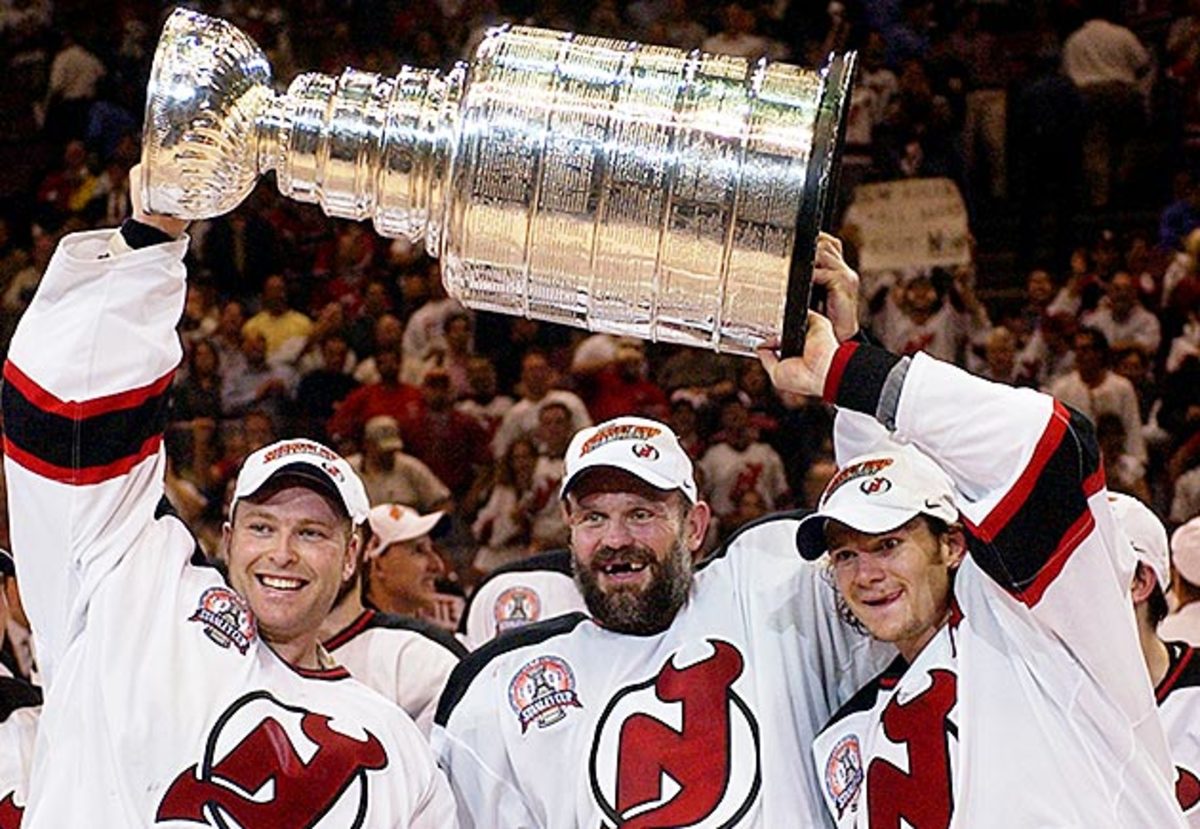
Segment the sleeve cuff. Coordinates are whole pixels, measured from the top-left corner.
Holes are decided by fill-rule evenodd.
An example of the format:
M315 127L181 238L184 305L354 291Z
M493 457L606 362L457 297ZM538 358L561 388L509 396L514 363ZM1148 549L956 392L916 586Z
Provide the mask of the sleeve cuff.
M826 381L823 394L824 401L838 406L876 417L892 370L904 359L883 349L851 340L842 344L835 353Z
M129 248L134 250L159 244L175 241L170 235L159 229L130 218L125 220L122 224L119 232L124 242Z

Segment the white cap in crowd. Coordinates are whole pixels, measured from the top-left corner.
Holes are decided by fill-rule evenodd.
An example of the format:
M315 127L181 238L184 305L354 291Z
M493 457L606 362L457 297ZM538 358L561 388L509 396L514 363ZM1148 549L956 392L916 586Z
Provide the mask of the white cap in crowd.
M1200 515L1177 528L1171 538L1170 544L1172 556L1172 560L1177 572L1181 578L1193 585L1200 586Z
M1160 587L1164 592L1169 589L1170 579L1168 556L1168 541L1165 527L1155 514L1138 499L1121 493L1109 492L1109 501L1118 525L1124 532L1135 552L1138 561L1143 563L1152 570Z
M364 440L373 442L383 451L400 451L403 447L403 443L398 422L395 418L389 415L376 415L365 422L364 429Z
M369 508L369 502L363 483L351 466L338 454L324 445L308 439L294 439L279 441L259 449L247 457L239 472L230 509L231 518L238 501L253 495L271 480L284 475L295 478L332 497L340 504L356 526L366 519Z
M565 470L560 494L565 497L582 472L597 467L617 468L635 476L656 489L671 491L679 489L691 503L697 503L698 495L691 459L683 449L673 431L663 423L640 417L620 417L581 430L574 435L565 454Z
M826 550L824 530L827 520L835 520L857 531L874 534L894 530L921 514L937 518L949 524L956 522L959 517L953 485L943 471L931 460L914 447L898 444L895 449L864 454L849 461L829 481L819 501L817 510L802 521L797 533L797 543L802 556L810 560L820 557Z
M372 534L371 538L364 553L366 560L376 558L389 546L395 543L414 540L431 533L446 512L438 511L423 515L411 507L400 504L381 504L370 509L368 519Z

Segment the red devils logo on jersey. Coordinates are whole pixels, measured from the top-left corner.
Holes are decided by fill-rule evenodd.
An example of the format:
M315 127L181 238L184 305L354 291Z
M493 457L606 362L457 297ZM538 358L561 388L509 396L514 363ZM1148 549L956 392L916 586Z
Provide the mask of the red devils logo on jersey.
M589 764L592 793L611 826L632 829L687 826L693 829L714 829L736 825L755 801L761 782L759 727L750 709L732 688L744 669L744 657L733 644L711 639L703 646L705 653L688 653L693 647L675 652L655 677L616 693L598 722Z
M14 800L14 794L10 792L0 803L0 829L19 829L23 815L24 809L17 806Z
M208 739L202 763L184 770L171 784L160 803L155 821L181 820L221 829L314 829L318 827L362 827L369 803L366 772L385 768L389 759L381 742L367 730L356 738L333 728L330 717L283 704L263 690L241 698L221 716Z
M1184 812L1188 812L1200 803L1200 779L1190 771L1182 767L1177 767L1176 796L1179 804ZM0 828L4 824L0 822Z

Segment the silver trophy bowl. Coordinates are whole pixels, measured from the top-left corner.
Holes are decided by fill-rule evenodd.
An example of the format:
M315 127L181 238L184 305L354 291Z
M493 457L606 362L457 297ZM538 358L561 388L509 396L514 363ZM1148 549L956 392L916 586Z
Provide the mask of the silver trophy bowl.
M284 196L319 204L328 216L372 221L379 234L420 242L440 261L447 291L466 306L607 332L749 355L764 341L779 339L786 354L802 350L815 237L832 204L855 54L833 56L823 71L530 28L491 30L470 61L445 72L407 67L392 78L348 69L339 76L302 73L282 95L273 92L268 60L248 37L224 21L177 9L164 26L151 71L143 140L143 203L153 211L195 220L233 210L269 170Z

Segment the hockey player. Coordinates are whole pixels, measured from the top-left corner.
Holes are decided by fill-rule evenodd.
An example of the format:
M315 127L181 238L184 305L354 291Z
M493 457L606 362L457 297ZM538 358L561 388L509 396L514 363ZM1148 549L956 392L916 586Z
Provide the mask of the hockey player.
M381 612L364 604L362 598L362 562L341 588L338 599L321 629L324 646L335 660L349 670L351 675L396 703L413 719L424 735L428 736L439 697L451 672L467 651L453 634L430 622L407 616ZM441 511L422 516L410 507L398 504L380 504L370 510L367 522L371 532L364 554L369 561L384 555L406 556L404 544L427 536L443 515Z
M12 342L4 375L5 458L13 544L47 695L36 742L25 827L120 826L454 826L453 801L417 729L404 714L331 663L318 645L315 633L358 549L356 525L367 513L365 492L347 463L327 448L306 440L283 441L250 455L239 474L230 521L222 539L230 574L228 584L213 570L188 564L196 543L184 523L164 508L162 435L171 380L181 354L175 328L185 297L183 222L141 212L136 199L142 188L137 168L130 174L135 216L119 230L76 234L63 239Z
M845 410L871 415L888 433L861 431L861 445L839 445L841 468L824 491L818 511L800 529L803 555L825 560L845 610L878 639L895 643L901 656L842 708L814 742L814 758L830 814L840 827L882 827L1185 826L1173 790L1173 765L1142 659L1128 593L1136 563L1109 507L1091 424L1045 395L984 381L921 353L906 359L855 341L839 343L827 319L812 313L803 356L781 360L768 348L759 355L779 390L821 397ZM840 256L840 250L822 241L817 258Z
M1113 493L1110 497L1114 513L1137 557L1138 563L1131 589L1134 609L1146 667L1152 683L1176 768L1176 797L1192 829L1200 829L1200 746L1197 725L1200 720L1200 662L1193 647L1184 642L1163 640L1155 629L1167 612L1166 594L1170 585L1170 568L1166 530L1151 510L1132 497Z
M458 798L460 822L470 827L626 827L736 826L740 829L828 825L808 745L825 718L895 655L892 647L876 644L836 614L835 596L821 569L800 559L794 543L799 516L783 513L741 530L693 573L692 559L707 531L711 510L698 496L691 460L667 425L624 416L577 432L566 451L561 497L578 585L590 615L574 613L504 634L467 657L456 670L439 705L431 740ZM831 297L853 301L856 285L832 284ZM856 278L852 272L817 269L816 281Z
M501 566L488 575L471 594L460 621L459 635L463 637L469 650L474 650L499 635L536 622L571 613L586 611L586 606L574 580L570 550L562 549L536 555Z

